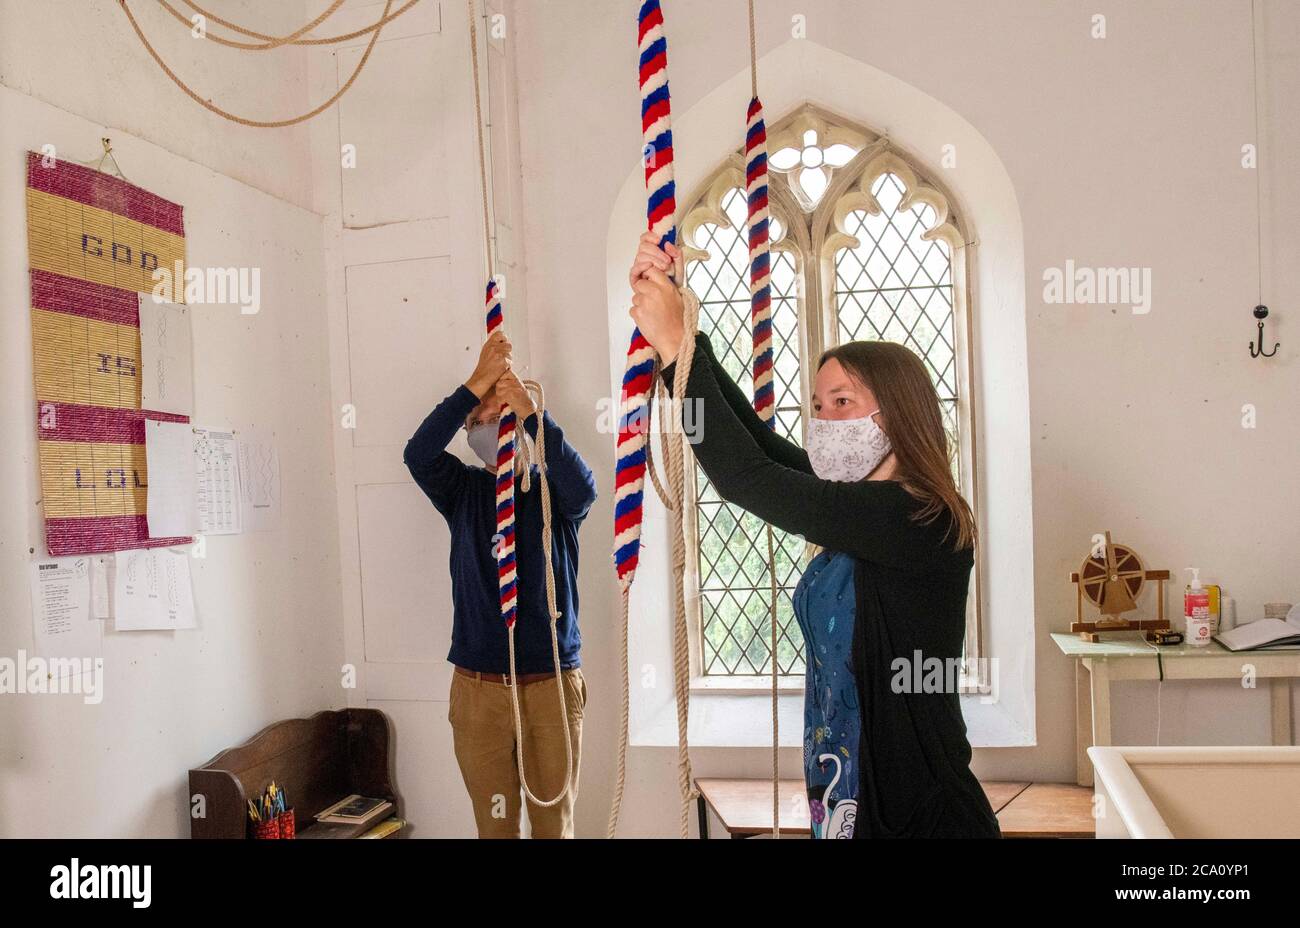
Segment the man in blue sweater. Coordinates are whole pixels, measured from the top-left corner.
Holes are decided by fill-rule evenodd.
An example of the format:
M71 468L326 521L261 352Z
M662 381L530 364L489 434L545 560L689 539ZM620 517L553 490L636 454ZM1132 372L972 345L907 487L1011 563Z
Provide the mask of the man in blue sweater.
M473 806L479 837L519 838L521 791L519 752L510 697L507 631L500 614L496 548L495 467L499 410L504 401L515 411L529 439L536 439L539 420L534 402L511 369L510 343L499 329L485 342L472 376L430 413L407 444L404 459L414 479L448 523L451 533L450 568L454 611L450 660L454 667L448 707L456 757ZM540 492L535 466L531 491L522 493L516 474L516 531L517 617L515 627L517 689L522 719L522 767L533 796L551 800L564 786L566 766L565 729L557 691L545 583ZM585 685L579 666L578 592L578 529L597 496L592 473L547 411L541 414L552 503L553 567L559 618L556 628L573 759L569 791L559 803L544 809L529 801L529 820L533 837L573 837L572 812L577 789ZM484 466L468 466L445 449L461 427Z

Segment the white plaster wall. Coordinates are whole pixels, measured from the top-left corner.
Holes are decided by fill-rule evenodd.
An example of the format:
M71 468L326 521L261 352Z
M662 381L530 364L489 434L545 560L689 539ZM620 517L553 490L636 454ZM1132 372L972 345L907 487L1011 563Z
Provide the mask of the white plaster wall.
M37 476L26 241L25 152L51 142L65 157L92 158L103 135L112 136L119 165L131 180L184 206L190 266L261 268L262 311L245 316L232 306L198 306L193 314L195 417L201 423L261 429L272 435L280 453L284 511L277 532L208 538L205 558L191 560L199 627L196 631L107 633L104 642L104 701L89 707L77 696L0 695L0 836L188 836L187 770L275 721L345 704L338 677L343 654L330 424L321 218L307 209L306 175L292 167L307 154L300 132L236 130L184 99L146 59L114 3L6 0L0 4L0 290L0 389L0 430L7 438L0 466L7 502L0 510L0 654L12 659L33 643L27 564L44 553ZM198 85L279 114L307 109L293 50L278 65L251 63L240 69L195 54L187 63ZM302 22L302 6L241 3L219 5L233 17L285 26ZM161 26L157 6L138 4L143 19Z

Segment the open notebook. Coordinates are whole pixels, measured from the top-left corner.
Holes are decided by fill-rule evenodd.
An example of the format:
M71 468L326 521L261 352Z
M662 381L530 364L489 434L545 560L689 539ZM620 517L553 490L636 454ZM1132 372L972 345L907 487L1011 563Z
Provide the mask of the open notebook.
M1300 648L1300 603L1290 609L1285 620L1269 618L1258 619L1218 634L1215 638L1222 646L1232 651L1263 649L1275 649Z

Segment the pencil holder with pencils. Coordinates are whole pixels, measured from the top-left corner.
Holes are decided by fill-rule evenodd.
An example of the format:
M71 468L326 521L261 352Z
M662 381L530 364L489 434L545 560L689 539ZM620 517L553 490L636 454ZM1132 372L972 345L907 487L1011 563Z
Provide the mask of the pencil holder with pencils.
M258 801L248 800L248 807L252 836L256 839L291 839L296 837L296 822L293 808L287 806L284 791L272 781Z
M296 837L296 823L293 809L287 809L268 820L253 822L253 838L258 839L291 839Z

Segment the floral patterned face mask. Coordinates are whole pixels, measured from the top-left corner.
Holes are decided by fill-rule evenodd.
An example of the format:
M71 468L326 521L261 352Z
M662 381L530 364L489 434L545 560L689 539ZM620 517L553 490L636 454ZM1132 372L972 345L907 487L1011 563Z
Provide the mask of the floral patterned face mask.
M873 418L879 413L879 409L866 417L840 420L815 418L810 421L807 438L809 459L814 472L820 479L843 482L855 482L866 478L880 463L891 450L889 438Z

